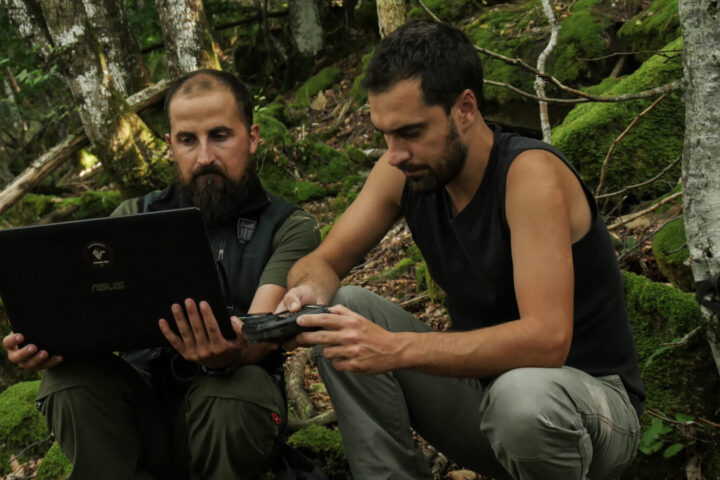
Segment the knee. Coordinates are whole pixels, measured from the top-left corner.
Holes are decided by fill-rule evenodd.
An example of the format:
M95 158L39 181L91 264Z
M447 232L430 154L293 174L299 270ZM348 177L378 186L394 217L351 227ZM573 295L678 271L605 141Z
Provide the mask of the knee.
M356 286L344 286L337 290L331 302L331 305L335 305L340 304L362 315L370 302L377 301L375 294L363 288Z
M516 458L539 458L548 445L558 442L563 443L563 438L574 442L584 434L580 417L569 395L555 375L559 369L524 368L509 371L499 376L490 386L481 405L482 430L489 438L495 452L503 451Z

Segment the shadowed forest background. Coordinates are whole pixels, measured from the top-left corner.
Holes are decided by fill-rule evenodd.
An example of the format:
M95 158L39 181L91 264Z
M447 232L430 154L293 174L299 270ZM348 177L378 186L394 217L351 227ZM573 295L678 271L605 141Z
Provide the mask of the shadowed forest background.
M315 214L324 235L357 194L373 164L387 147L370 123L367 96L359 82L375 45L389 32L411 18L426 18L453 24L467 33L485 64L486 88L481 110L485 119L510 130L549 141L564 152L596 195L600 210L612 235L624 277L626 297L648 396L642 418L643 434L636 459L622 479L720 480L720 353L717 318L698 305L694 282L720 272L720 220L720 180L717 175L720 74L720 5L713 0L679 3L675 0L539 0L508 2L489 0L420 1L358 0L0 0L0 229L108 215L124 199L166 186L175 177L164 137L168 127L161 101L171 79L198 68L217 68L237 74L250 86L262 139L254 161L265 188ZM33 405L39 376L13 367L0 346L0 477L62 479L71 469ZM391 299L440 331L449 326L441 291L433 281L404 223L400 221L344 282L361 285ZM306 348L287 354L286 375L291 418L287 441L312 457L334 479L350 478L331 403ZM483 477L457 466L420 438L436 478L471 479ZM0 336L11 329L0 302Z

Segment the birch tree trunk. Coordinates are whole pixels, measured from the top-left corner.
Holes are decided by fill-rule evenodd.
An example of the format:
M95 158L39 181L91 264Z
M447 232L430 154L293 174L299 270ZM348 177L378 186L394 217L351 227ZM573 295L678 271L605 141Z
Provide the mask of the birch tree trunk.
M83 127L105 169L125 193L134 195L162 186L173 179L172 170L164 159L167 148L130 108L121 92L116 88L105 57L94 32L90 26L82 0L43 0L39 4L32 0L3 0L15 8L7 8L10 19L23 37L30 40L40 50L44 49L56 56L60 73L65 83L69 88L75 101L81 108L80 115Z
M289 17L291 34L293 43L298 53L304 58L310 58L314 57L321 52L324 46L324 40L319 8L315 0L291 0L289 3Z
M685 98L686 110L686 120L683 159L683 206L687 241L695 281L702 281L720 273L720 149L720 136L717 129L720 124L720 24L720 5L715 0L679 0L679 10L684 44L683 53L684 74L686 82ZM720 325L716 316L706 309L702 309L708 321L707 335L717 367L720 373Z
M203 6L202 0L155 0L162 30L168 61L170 76L176 78L182 75L202 68L221 69Z
M376 4L380 37L383 38L405 23L406 13L405 0L377 0Z
M145 69L139 44L132 31L121 0L82 0L90 24L95 32L101 48L105 55L109 69L116 87L121 94L126 97L149 86L151 82L147 70Z

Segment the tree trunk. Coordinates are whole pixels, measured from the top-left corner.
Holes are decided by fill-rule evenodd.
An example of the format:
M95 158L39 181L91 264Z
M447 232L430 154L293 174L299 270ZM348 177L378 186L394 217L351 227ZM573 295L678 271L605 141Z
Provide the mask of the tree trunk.
M292 40L298 53L305 58L312 58L322 51L324 44L323 33L319 10L316 0L291 0L289 3L289 17Z
M217 55L215 51L212 37L203 6L202 0L155 0L163 33L163 38L167 54L170 76L174 78L201 68L221 69Z
M56 55L60 73L71 92L76 103L81 107L80 116L84 129L104 167L122 190L128 194L138 194L163 185L172 179L172 171L163 158L167 148L129 107L124 97L115 86L102 50L89 22L81 0L43 0L38 8L34 0L7 0L13 2L14 9L8 9L9 16L24 38L43 41L40 45L52 45L53 55ZM38 23L28 25L22 22L34 21Z
M716 133L720 122L720 48L720 6L715 0L679 0L679 10L684 44L683 55L684 75L687 83L685 92L686 120L683 159L683 203L687 241L695 281L702 281L720 273L720 169L717 162L720 157L720 136ZM709 310L703 309L708 321L707 335L718 370L720 371L720 326L717 316L711 314Z
M380 37L383 38L405 23L406 13L405 0L377 0L377 13Z
M151 82L147 71L144 66L139 44L132 31L121 0L82 0L89 20L97 36L100 46L106 57L109 69L116 87L121 94L126 97L149 86Z

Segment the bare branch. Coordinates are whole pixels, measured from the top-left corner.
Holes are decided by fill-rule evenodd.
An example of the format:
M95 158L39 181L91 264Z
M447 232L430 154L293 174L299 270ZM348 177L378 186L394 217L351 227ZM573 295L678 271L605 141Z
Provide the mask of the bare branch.
M485 79L484 84L505 88L515 92L525 97L538 101L542 101L550 103L569 104L575 104L595 102L612 103L640 99L657 96L657 95L667 93L684 88L683 80L677 80L668 84L648 90L632 94L627 94L615 96L597 96L591 95L580 98L574 98L570 99L564 98L539 97L514 86L506 83Z
M595 195L599 195L604 183L607 168L609 161L616 146L632 129L639 121L642 118L655 108L662 100L666 98L668 94L666 93L659 97L648 107L635 117L635 118L618 137L614 140L607 153L603 162L600 174L600 178L596 190Z
M558 36L560 27L556 19L551 6L549 0L542 0L542 6L545 14L551 27L551 35L548 44L538 57L537 66L537 71L544 72L547 59L557 45ZM549 116L548 103L543 101L539 101L540 121L544 141L549 144L551 143L551 129ZM536 75L534 83L535 91L539 98L545 97L545 82L541 76Z
M654 182L660 178L666 173L670 170L682 160L682 155L680 155L671 163L655 176L643 182L633 185L625 187L621 190L614 192L598 195L595 196L596 199L606 198L622 194L628 191L633 189L638 188L645 186Z
M418 1L420 5L423 9L435 22L439 23L443 23L425 4L422 0L418 0Z
M580 60L585 61L598 61L610 58L617 56L624 56L649 53L668 57L667 53L681 53L683 50L673 49L667 50L651 50L637 51L619 52L615 52L611 54L599 57L589 58L580 58Z
M674 200L682 195L682 191L673 194L669 196L647 208L633 214L622 217L617 221L608 227L608 230L612 230L619 227L640 217L655 210L661 206L666 204Z
M627 250L622 253L617 259L619 263L624 257L638 248L644 244L648 240L653 237L664 228L667 224L682 217L680 216L676 216L661 224L661 225L649 234L641 238L634 246Z

